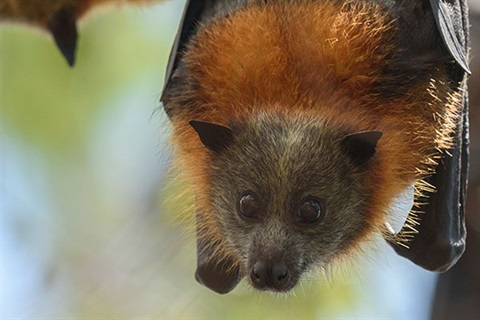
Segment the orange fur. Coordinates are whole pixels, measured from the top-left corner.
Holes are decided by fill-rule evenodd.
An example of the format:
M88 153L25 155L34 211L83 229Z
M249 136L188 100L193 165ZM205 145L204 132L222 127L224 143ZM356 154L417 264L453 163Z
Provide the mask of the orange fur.
M382 78L380 70L388 57L396 54L392 39L395 32L390 18L373 4L346 4L340 8L334 3L293 2L285 4L280 2L266 6L252 5L231 15L226 19L216 21L202 29L187 51L184 60L191 74L199 85L191 97L191 106L173 104L175 108L182 108L172 120L178 158L191 180L196 196L196 202L200 215L199 226L204 232L198 233L218 245L223 254L228 254L228 248L221 247L222 235L210 211L208 154L187 121L194 119L227 125L232 121L241 121L262 112L282 113L286 117L302 117L324 119L340 128L350 128L352 132L368 130L379 130L384 132L377 149L377 157L369 179L369 188L373 189L368 216L370 228L360 238L366 238L375 231L383 232L386 213L393 198L409 185L415 183L416 199L430 187L421 181L427 175L431 174L438 159L431 157L439 150L444 150L450 146L459 99L448 86L445 71L438 67L431 70L431 81L412 88L402 97L387 99L371 90L376 85L396 80ZM413 229L415 218L409 220Z

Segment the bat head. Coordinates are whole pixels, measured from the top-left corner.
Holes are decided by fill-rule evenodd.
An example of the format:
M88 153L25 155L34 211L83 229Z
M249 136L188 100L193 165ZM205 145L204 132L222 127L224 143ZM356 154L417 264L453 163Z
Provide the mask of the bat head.
M242 277L246 277L255 289L285 292L294 288L305 272L315 267L326 265L335 257L351 247L354 242L368 230L368 175L377 142L381 135L378 131L351 133L334 130L317 119L288 119L279 116L261 115L247 122L226 127L206 122L192 121L191 124L197 132L202 143L209 149L212 162L210 197L213 217L221 232L224 244L239 263L234 269L224 265L230 258L215 257L216 263L210 265L205 255L214 255L211 244L207 252L199 247L199 262L196 280L216 291L224 293L232 290Z

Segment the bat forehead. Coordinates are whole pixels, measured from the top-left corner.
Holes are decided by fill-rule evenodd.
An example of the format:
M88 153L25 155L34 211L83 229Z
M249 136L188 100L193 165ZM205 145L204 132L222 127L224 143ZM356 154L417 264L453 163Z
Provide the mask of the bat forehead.
M230 149L225 155L225 160L231 161L237 159L237 161L250 165L254 164L264 170L271 168L281 176L287 173L285 169L290 168L297 163L306 163L306 161L299 161L302 154L309 154L312 156L317 156L321 153L320 148L326 134L319 119L317 124L308 122L298 123L295 118L267 115L249 119L247 123L238 128L234 129L236 133L235 140Z
M351 184L353 172L346 155L341 151L339 132L334 131L318 119L299 119L283 116L261 115L239 128L234 128L236 136L232 145L214 161L213 183L221 190L228 190L237 197L245 191L252 191L276 206L274 210L285 211L292 201L298 201L310 195L324 198L335 194L334 190L344 190L346 182Z

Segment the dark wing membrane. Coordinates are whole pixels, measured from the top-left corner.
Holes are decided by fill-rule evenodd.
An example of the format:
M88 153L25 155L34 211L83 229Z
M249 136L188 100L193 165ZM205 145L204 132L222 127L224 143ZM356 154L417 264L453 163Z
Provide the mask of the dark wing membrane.
M185 6L182 18L180 22L179 29L176 36L170 55L167 67L164 85L162 92L161 102L163 100L164 94L176 67L177 67L182 55L191 36L194 34L196 26L203 12L205 5L205 1L193 0L194 1L187 0Z
M430 2L438 29L445 45L448 50L457 63L461 66L463 70L469 74L471 73L468 65L467 56L466 38L467 34L465 29L459 27L463 27L463 19L462 15L466 15L468 12L462 12L460 2L456 2L448 3L444 0L430 0Z
M457 63L451 73L451 81L456 85L461 84L459 89L463 94L463 108L456 127L457 131L451 156L447 156L436 169L436 173L426 181L435 186L437 191L431 194L427 201L428 205L414 209L426 212L421 217L421 223L417 229L418 233L408 244L408 248L390 242L397 253L427 270L443 272L449 269L458 261L465 249L466 234L464 214L469 152L468 93L466 85L466 75L470 72L467 64L468 40L468 21L466 1L429 0L439 33L444 44L451 56Z
M221 294L225 294L233 290L243 278L240 272L239 266L229 257L218 257L218 254L215 254L215 245L209 241L198 236L199 232L198 228L201 217L197 211L197 266L195 274L195 279L201 284L215 292Z
M70 7L64 7L53 13L51 18L49 19L47 27L50 30L59 49L65 58L70 67L73 67L75 62L75 57L78 35L74 8Z

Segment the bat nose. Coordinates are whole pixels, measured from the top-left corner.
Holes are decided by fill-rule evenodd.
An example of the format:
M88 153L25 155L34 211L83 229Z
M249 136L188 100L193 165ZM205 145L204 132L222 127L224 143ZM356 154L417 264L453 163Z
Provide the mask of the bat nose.
M290 277L290 273L284 261L274 261L268 262L264 260L260 260L255 263L251 272L251 279L255 287L262 290L268 289L272 289L278 291L283 291L287 289L287 285L289 281Z

